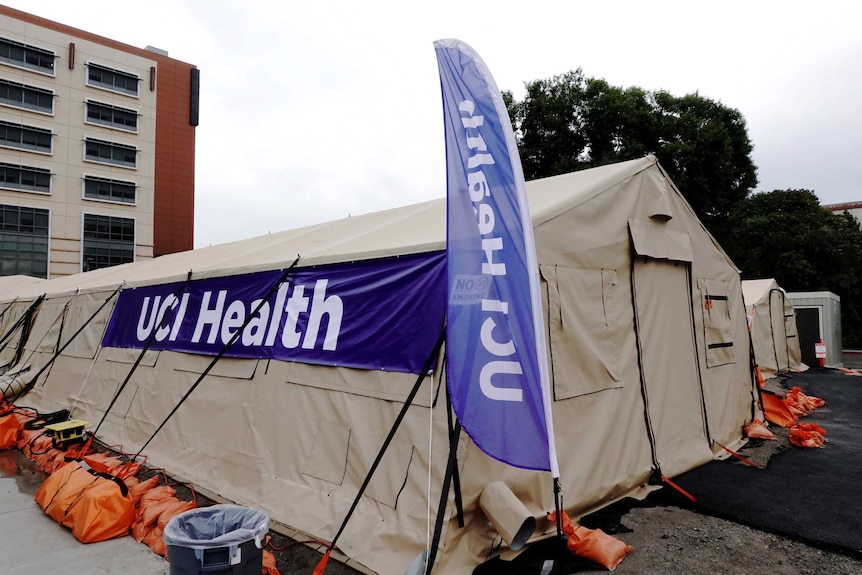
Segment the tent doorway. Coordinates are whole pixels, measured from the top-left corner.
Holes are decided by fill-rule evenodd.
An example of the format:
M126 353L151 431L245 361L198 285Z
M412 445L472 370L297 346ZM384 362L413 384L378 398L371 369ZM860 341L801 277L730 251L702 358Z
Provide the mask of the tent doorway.
M689 264L638 256L634 265L633 278L641 360L641 365L647 412L654 436L656 458L666 476L673 476L686 470L686 464L680 457L690 458L690 454L701 452L707 461L712 455L706 433L702 394L692 324L692 305Z

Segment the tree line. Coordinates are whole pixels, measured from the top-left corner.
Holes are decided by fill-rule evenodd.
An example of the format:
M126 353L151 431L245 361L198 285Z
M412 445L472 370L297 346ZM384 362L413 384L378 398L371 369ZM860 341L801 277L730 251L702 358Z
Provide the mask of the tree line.
M739 111L697 93L677 96L661 90L651 91L636 87L613 86L603 79L586 77L580 69L551 78L527 82L525 97L518 102L510 91L502 92L514 129L525 177L530 180L642 157L653 153L711 233L741 270L743 279L775 278L786 291L830 291L840 296L844 347L862 347L862 232L856 219L848 213L837 214L823 209L813 190L791 189L754 193L758 181L745 119Z

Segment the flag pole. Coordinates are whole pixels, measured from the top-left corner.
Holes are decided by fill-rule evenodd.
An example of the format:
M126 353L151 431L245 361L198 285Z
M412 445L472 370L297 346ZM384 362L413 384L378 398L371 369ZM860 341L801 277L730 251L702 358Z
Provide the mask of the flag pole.
M539 279L539 266L523 171L512 125L502 95L483 59L469 46L458 39L444 39L434 42L442 90L447 174L447 380L455 412L464 430L480 450L499 461L520 468L551 472L558 534L562 535L562 489L555 445L547 345Z

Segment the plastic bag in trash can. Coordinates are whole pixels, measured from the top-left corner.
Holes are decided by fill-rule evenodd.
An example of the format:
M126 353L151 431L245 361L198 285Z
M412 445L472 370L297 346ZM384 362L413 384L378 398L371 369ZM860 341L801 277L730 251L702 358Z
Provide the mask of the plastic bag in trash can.
M193 509L177 515L170 520L164 529L163 537L166 545L198 549L209 549L221 547L234 547L253 539L258 548L262 550L269 525L269 516L258 510L241 506L226 504L220 504L207 507Z

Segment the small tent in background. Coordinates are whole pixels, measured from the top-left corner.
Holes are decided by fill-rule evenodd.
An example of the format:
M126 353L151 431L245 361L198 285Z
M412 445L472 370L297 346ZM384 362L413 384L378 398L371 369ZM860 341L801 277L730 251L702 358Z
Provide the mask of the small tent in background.
M73 417L99 422L111 404L99 438L133 453L143 447L149 462L229 500L264 510L271 518L318 539L331 540L419 374L331 362L326 354L340 355L348 338L362 342L348 360L372 363L384 357L384 343L401 359L416 339L437 340L444 320L438 306L410 304L430 293L445 302L446 277L399 273L407 279L418 277L419 290L386 290L391 270L417 262L431 271L445 268L445 200L437 200L42 282L0 294L0 310L7 309L0 328L9 331L30 309L39 308L25 335L0 354L8 368L2 378L33 386L21 401L44 412L71 408ZM701 222L653 156L526 183L541 278L552 382L553 416L566 513L575 519L625 497L646 495L666 477L673 478L743 445L743 426L758 415L739 271ZM379 574L401 575L426 545L428 513L437 507L437 495L428 500L429 479L438 495L450 450L444 377L439 362L416 396L337 545L347 556ZM436 573L468 573L501 543L479 501L487 487L501 480L536 520L540 534L555 531L544 517L554 506L549 474L510 467L488 457L462 432L456 448L464 526L459 528L455 494L448 498ZM236 333L239 316L258 317L249 306L275 300L272 322L258 321L248 340L272 333L312 359L225 356L207 373L212 357L166 345L183 330L154 327L155 308L176 306L202 340ZM102 345L115 330L156 334L159 350ZM274 299L239 292L262 278L271 282L281 277L284 287ZM315 338L295 339L297 332L327 334L340 330L337 349ZM482 298L481 287L457 277L463 287L451 297ZM137 298L139 312L119 322L120 300ZM174 414L178 402L205 371L202 384ZM174 294L195 289L198 295L183 304ZM341 291L351 277L359 296ZM414 330L410 337L393 337L400 327ZM157 437L152 433L174 413ZM297 254L302 255L294 271L288 272ZM124 379L129 385L112 401Z
M765 378L775 377L778 373L794 371L803 371L808 368L802 362L794 308L786 293L780 287L775 279L757 279L742 281L743 298L748 315L755 360Z

